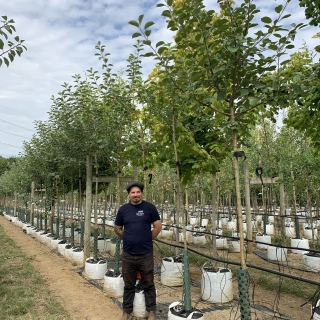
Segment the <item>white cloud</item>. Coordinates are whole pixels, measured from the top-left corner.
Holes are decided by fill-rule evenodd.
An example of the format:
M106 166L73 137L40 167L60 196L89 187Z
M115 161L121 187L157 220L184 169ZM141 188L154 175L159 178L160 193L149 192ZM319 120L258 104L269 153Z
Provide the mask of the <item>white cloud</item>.
M0 121L0 129L27 137L32 135L34 119L45 120L51 105L50 97L57 94L61 89L61 85L65 82L72 82L72 75L77 74L84 75L84 71L92 67L96 70L100 70L100 63L95 56L95 46L99 40L106 45L106 51L111 53L110 62L114 64L114 72L126 68L128 55L134 51L132 46L136 41L130 37L136 28L128 24L128 20L136 20L140 14L144 14L144 21L155 21L151 37L154 42L162 40L173 42L173 33L166 28L165 18L160 16L163 8L156 8L157 0L120 1L116 0L13 0L2 2L1 7L1 15L6 15L14 20L17 33L24 41L28 49L7 68L3 65L0 69L0 119L21 126L20 128ZM21 147L23 138L0 131L0 148L2 156L17 155L20 150L2 143ZM317 40L310 38L316 31L309 27L302 30L296 38L297 48L301 47L303 39L313 48ZM293 0L289 5L292 16L287 22L295 22L304 21L304 12L298 5L298 0ZM263 15L273 15L274 11L269 8L276 4L260 0L255 2L258 6L263 5ZM142 62L147 73L151 71L154 63L149 57ZM211 9L219 10L219 6L216 1L204 0L205 5Z

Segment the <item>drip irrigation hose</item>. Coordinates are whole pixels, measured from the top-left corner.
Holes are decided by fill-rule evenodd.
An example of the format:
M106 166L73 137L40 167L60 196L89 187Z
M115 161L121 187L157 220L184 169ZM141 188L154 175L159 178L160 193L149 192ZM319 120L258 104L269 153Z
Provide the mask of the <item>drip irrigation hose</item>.
M299 250L306 251L306 249L307 248L299 248L287 246L285 246L277 244L268 244L268 246L280 247L283 248ZM263 244L265 244L265 242L258 241L254 240L250 240L246 238L245 237L245 241L248 242ZM203 231L202 234L222 236L215 233L214 233ZM239 240L239 237L225 236L222 237L227 238L233 240ZM319 253L320 255L320 250L308 249L307 250L310 252ZM182 229L182 227L179 227L175 226L174 228ZM170 225L163 224L163 226L168 226L173 227Z
M320 286L320 282L315 281L299 277L289 274L284 273L277 271L254 265L250 263L246 263L246 266L249 268L255 269L284 277L314 285L319 286ZM188 247L188 251L192 252L203 257L214 261L223 263L231 265L241 266L240 262L235 262L213 257L202 253L199 253L199 251L189 248ZM182 249L184 249L184 247L179 245L171 244L161 240L157 239L153 240L170 246L171 246Z

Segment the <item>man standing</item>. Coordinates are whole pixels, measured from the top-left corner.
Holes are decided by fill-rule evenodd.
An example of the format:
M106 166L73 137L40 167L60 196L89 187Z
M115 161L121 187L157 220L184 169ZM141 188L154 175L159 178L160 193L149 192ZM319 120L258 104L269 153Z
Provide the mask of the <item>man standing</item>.
M117 213L114 230L119 237L123 239L122 269L122 273L124 281L123 312L121 320L127 320L132 319L133 304L135 293L135 287L138 270L140 273L145 297L146 309L148 312L148 320L156 320L155 312L156 310L156 292L154 284L154 271L153 248L153 244L152 240L156 238L162 229L162 225L158 211L154 205L142 199L144 186L141 182L132 182L126 188L130 202L120 207ZM153 229L151 232L151 225L153 225Z

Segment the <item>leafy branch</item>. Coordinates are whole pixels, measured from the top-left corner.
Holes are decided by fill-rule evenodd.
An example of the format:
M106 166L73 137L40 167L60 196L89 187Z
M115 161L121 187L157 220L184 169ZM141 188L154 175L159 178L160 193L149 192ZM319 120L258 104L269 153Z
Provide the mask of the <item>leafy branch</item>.
M4 61L7 68L17 55L20 57L23 51L28 49L23 45L24 40L20 39L19 36L15 36L13 41L9 40L9 35L13 35L14 32L16 32L14 25L14 20L12 19L8 20L7 16L2 16L0 28L0 50L2 51L0 54L0 68Z

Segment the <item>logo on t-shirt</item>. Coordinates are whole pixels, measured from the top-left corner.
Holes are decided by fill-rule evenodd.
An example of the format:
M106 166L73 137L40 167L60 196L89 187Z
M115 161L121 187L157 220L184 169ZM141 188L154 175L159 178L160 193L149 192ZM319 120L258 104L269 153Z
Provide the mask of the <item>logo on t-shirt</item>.
M136 214L138 216L143 216L144 214L143 210L139 210Z

